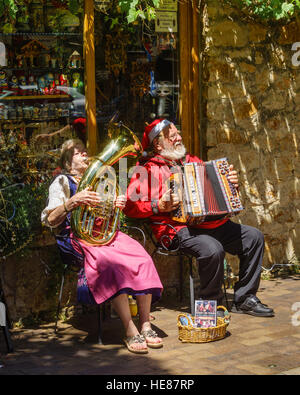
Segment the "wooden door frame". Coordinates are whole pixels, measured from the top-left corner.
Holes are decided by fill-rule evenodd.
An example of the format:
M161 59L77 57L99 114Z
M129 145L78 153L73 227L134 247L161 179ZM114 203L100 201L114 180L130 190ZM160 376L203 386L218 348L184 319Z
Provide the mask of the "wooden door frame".
M180 80L179 122L180 121L183 140L188 152L201 157L202 148L200 145L200 73L199 52L200 34L200 14L196 2L187 1L179 3L179 24Z
M203 149L200 145L200 72L199 53L200 31L200 14L196 2L187 1L183 2L179 2L179 24L180 80L179 117L184 142L188 151L195 155L201 156ZM86 106L87 128L87 146L91 155L96 155L99 144L96 121L95 58L94 31L94 0L85 0L84 17L84 49L85 71L85 92Z
M83 43L85 79L85 105L87 124L87 147L90 155L92 156L96 155L99 147L96 118L96 95L95 66L94 21L94 0L85 0L84 9Z

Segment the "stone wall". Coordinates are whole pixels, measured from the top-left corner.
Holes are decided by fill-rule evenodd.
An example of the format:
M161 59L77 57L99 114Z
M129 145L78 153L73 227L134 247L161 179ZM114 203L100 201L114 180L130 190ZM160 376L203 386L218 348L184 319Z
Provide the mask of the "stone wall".
M204 39L203 46L204 72L203 89L205 93L203 103L206 109L206 118L204 123L206 131L207 158L211 159L226 156L239 172L241 194L246 210L234 220L260 228L265 236L266 251L263 266L268 267L275 263L297 263L300 255L300 243L296 240L300 237L299 160L299 137L300 115L298 108L300 101L300 67L292 66L292 44L300 40L300 30L296 20L284 25L278 23L271 26L249 20L237 10L225 6L218 1L208 0L204 15ZM235 264L236 260L228 257L231 263Z
M59 256L54 237L48 231L44 231L41 235L37 236L34 242L21 251L0 261L0 275L10 319L18 324L36 323L42 320L54 319L58 300L62 275L64 268ZM76 288L77 274L71 271L68 271L65 278L65 283L62 298L62 306L72 306L76 301Z

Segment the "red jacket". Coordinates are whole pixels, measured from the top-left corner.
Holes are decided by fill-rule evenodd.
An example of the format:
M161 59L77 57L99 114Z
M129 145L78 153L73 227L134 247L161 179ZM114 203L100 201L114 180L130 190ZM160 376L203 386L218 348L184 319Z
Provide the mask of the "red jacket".
M174 166L171 162L166 160L159 155L143 158L137 164L136 170L134 172L127 190L127 203L124 212L127 216L135 218L148 218L152 222L156 222L167 223L173 226L177 232L187 226L171 219L170 213L160 213L156 215L153 214L151 203L152 200L159 200L166 191L166 180L170 177L171 173L170 169ZM175 234L174 230L170 227L163 225L157 225L151 224L154 235L158 241L162 235L167 235L172 239ZM225 223L228 219L222 219L216 221L204 222L198 225L194 225L194 227L201 228L215 228ZM203 162L198 157L187 154L184 162Z

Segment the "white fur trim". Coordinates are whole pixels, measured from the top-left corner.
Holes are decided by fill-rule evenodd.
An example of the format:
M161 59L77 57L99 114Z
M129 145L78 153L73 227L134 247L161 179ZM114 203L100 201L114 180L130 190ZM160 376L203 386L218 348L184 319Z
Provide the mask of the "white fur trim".
M171 122L165 119L163 120L154 126L148 135L149 142L152 143L152 142L156 136L158 136L161 131L167 126L171 124Z

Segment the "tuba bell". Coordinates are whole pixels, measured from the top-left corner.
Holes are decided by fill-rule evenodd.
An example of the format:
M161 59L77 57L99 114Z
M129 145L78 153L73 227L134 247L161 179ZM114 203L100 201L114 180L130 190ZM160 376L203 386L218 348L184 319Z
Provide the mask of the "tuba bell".
M120 212L119 208L114 207L115 197L119 194L116 172L113 166L122 158L128 157L132 157L136 158L142 151L142 147L139 140L132 131L121 122L116 123L110 122L108 126L108 133L111 140L98 155L94 157L82 177L77 190L79 192L88 187L92 190L99 193L101 197L101 204L96 207L86 206L79 206L71 212L71 229L78 238L86 241L91 244L106 245L113 239L118 226Z

